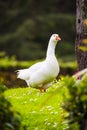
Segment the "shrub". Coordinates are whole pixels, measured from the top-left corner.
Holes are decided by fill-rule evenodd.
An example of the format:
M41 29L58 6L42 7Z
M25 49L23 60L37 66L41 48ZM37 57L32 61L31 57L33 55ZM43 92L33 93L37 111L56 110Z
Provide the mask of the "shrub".
M65 103L63 107L64 107L64 109L68 112L68 116L66 117L69 121L70 126L71 130L76 130L74 129L79 130L77 129L83 130L87 130L87 74L86 76L82 76L84 77L80 80L75 80L74 78L66 77L64 80L64 82L69 91L69 96L65 98Z
M22 128L21 125L21 118L19 113L14 111L11 104L5 97L3 92L7 89L6 88L5 86L1 84L0 87L0 130L20 130Z

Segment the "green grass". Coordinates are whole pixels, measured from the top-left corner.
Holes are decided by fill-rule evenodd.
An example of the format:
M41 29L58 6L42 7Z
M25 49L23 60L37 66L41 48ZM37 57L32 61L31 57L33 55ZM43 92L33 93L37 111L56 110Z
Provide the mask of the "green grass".
M22 124L25 125L26 129L27 130L66 130L68 126L65 120L64 121L64 117L66 114L64 110L63 110L61 106L62 106L64 98L64 94L67 94L67 89L61 85L58 88L58 83L57 83L53 85L53 86L48 89L46 93L40 93L39 90L31 88L23 88L9 89L5 91L5 95L7 99L11 102L15 110L21 113L22 117Z

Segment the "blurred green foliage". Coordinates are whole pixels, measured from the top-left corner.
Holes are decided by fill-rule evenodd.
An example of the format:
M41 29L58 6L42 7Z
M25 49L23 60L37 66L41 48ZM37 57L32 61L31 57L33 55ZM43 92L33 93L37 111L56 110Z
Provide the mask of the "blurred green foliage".
M37 62L38 62L38 60L34 61L20 61L16 60L15 56L11 56L11 57L5 55L3 58L1 55L0 60L0 70L10 70L8 69L12 70L11 69L15 70L17 68L22 68L29 67L33 64Z
M10 102L8 101L4 95L4 90L5 92L6 88L4 85L0 84L0 130L22 130L21 119L21 117L19 113L14 111L12 106Z
M83 79L75 80L74 78L70 77L65 77L64 80L63 79L65 85L63 86L66 86L68 89L69 96L66 96L65 94L65 102L63 108L64 106L64 108L68 113L66 117L68 119L70 126L71 130L76 130L80 129L81 130L85 130L85 128L87 124L87 75L85 75L81 78Z
M0 70L10 70L8 69L12 70L10 69L15 70L19 68L27 68L36 63L45 60L43 59L39 60L41 59L37 60L25 61L18 61L15 56L10 56L12 57L6 56L7 55L3 52L1 52L0 55ZM61 60L60 57L58 61L60 65L60 68L68 70L66 69L72 69L70 70L75 71L77 67L77 63L76 60L69 56L70 57L66 57ZM67 61L68 59L68 63Z
M17 59L24 60L37 59L42 58L45 56L48 40L52 33L59 33L60 36L62 40L60 43L62 44L57 48L58 52L57 55L72 55L74 52L75 29L75 18L74 14L75 10L75 1L73 0L72 2L68 0L64 1L65 0L57 0L59 1L53 0L47 0L43 1L39 0L38 1L32 0L25 0L27 1L21 0L17 0L13 1L9 0L10 1L0 1L0 15L1 13L0 22L0 51L4 51L7 52L7 55L16 55L17 57Z

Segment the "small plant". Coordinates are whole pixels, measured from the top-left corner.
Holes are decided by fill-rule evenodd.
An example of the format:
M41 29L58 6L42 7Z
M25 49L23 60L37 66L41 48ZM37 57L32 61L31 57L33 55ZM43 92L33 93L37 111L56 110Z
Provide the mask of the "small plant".
M65 86L68 88L69 96L65 98L64 108L68 113L67 117L65 118L67 118L69 122L68 122L70 125L70 129L73 130L87 130L87 75L85 75L81 78L83 79L78 80L72 77L65 77L64 80Z
M10 102L6 99L4 95L4 90L5 92L6 88L4 85L0 84L0 130L20 130L21 126L21 119L20 114L14 111L12 106Z

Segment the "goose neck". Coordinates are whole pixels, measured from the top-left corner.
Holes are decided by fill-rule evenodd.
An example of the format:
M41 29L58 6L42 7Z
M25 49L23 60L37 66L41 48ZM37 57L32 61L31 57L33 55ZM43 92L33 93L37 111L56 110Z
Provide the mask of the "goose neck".
M55 51L56 43L53 43L51 40L48 45L47 52L47 57L52 56L56 55L55 54Z

